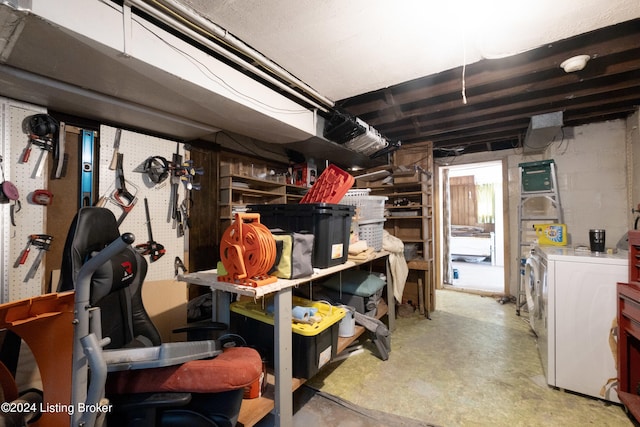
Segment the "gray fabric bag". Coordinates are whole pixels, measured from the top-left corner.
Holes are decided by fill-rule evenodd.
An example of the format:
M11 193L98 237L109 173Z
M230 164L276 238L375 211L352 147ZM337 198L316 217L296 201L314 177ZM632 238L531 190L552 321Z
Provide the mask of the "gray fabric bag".
M277 230L271 230L276 242L277 252L275 264L270 273L278 278L289 279L295 279L312 275L313 271L312 260L313 256L314 235L310 234L293 232L285 232Z

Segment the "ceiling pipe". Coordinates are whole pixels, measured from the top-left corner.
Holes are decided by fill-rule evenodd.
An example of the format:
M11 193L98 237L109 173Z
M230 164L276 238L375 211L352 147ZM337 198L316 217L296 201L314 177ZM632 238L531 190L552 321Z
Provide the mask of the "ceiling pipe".
M204 131L210 134L219 132L221 129L196 121L169 113L147 106L118 98L74 85L10 66L4 64L0 64L0 76L5 75L36 85L41 85L55 89L65 93L75 95L108 105L110 105L130 111L146 114L157 118L161 120L186 126Z
M183 5L171 0L150 1L138 0L125 0L126 5L133 6L141 10L205 46L235 63L247 69L302 101L326 113L330 112L335 103L323 96L276 64L232 35L228 31L208 20L198 15ZM215 38L259 63L276 75L291 84L299 88L315 99L315 101L288 86L268 73L255 66L215 43L207 36ZM174 17L170 18L166 11L171 13ZM185 23L181 23L176 17L180 18Z

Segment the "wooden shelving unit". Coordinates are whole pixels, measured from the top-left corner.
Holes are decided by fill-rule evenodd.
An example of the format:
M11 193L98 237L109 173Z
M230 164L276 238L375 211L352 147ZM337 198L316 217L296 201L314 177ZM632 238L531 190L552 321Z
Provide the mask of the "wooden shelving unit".
M220 199L219 199L221 219L226 220L232 219L235 208L243 209L246 205L263 203L276 204L286 203L286 188L285 184L273 181L238 175L229 175L220 177Z
M394 153L393 164L386 168L386 174L365 174L375 177L375 182L357 178L357 187L362 188L370 188L370 195L388 196L385 208L385 230L405 243L405 248L416 248L407 259L410 272L403 296L403 302L416 303L421 313L429 317L429 313L435 309L434 221L433 212L433 165L432 142L413 144ZM385 178L393 175L393 183L386 183Z
M309 189L286 183L285 165L268 163L257 159L227 153L221 156L219 170L219 194L218 203L222 231L228 226L236 211L243 211L248 204L275 204L298 203Z
M300 201L309 189L310 188L298 186L290 184L287 184L285 188L286 188L286 203L290 204L293 203L299 203Z

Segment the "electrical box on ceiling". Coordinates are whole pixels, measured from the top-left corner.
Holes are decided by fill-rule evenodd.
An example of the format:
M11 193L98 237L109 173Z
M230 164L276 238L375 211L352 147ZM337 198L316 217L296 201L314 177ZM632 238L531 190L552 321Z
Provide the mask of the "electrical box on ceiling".
M532 153L544 151L548 146L560 133L563 123L563 112L556 112L532 116L524 141L523 148L524 153Z

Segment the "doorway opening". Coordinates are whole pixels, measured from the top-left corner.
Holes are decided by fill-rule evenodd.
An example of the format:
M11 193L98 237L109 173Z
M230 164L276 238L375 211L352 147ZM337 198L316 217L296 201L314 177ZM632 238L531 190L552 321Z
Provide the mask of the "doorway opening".
M440 207L443 220L440 236L443 288L475 293L494 295L507 295L505 291L503 189L503 166L501 161L488 162L460 165L444 166L440 168Z

